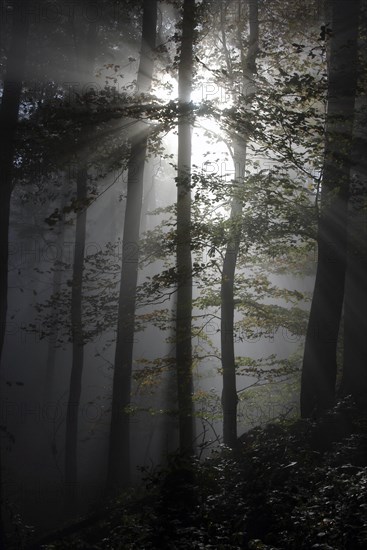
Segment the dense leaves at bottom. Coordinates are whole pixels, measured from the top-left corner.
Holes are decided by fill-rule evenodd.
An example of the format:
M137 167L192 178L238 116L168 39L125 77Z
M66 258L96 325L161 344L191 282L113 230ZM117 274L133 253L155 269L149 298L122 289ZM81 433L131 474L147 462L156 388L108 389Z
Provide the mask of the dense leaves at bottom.
M172 455L166 467L155 471L145 471L145 484L143 488L122 496L112 504L107 516L73 535L38 548L129 549L216 549L280 549L358 550L367 547L367 416L357 413L349 401L345 400L333 410L316 421L277 422L262 428L255 428L240 438L238 448L233 451L223 447L203 461L194 460L190 463Z

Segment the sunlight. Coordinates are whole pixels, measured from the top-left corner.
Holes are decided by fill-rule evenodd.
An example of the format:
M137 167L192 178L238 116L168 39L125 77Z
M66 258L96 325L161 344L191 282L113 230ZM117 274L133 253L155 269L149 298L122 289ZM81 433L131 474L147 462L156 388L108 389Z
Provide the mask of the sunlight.
M163 102L168 102L174 98L178 97L178 84L177 80L170 75L166 73L161 73L159 79L157 78L154 79L152 89L152 94L156 97Z
M211 118L198 117L195 121L192 137L192 163L193 169L201 171L211 176L216 176L227 179L233 178L234 172L234 165L226 141L226 137L222 130L218 121ZM205 81L203 78L205 72L200 66L198 77L199 81L192 92L191 97L194 104L198 105L205 101L214 101L219 108L227 108L232 102L232 98L226 88L217 85L214 81ZM161 73L160 78L156 78L152 87L152 94L163 102L169 102L170 100L177 99L178 93L178 81L169 74ZM166 143L171 143L174 136L171 132Z
M0 548L279 548L367 548L365 515L367 398L366 231L363 206L367 203L367 186L362 148L365 140L365 98L361 84L366 46L365 1L321 2L206 0L67 2L29 2L30 11L16 0L2 2L1 28L6 39L0 46L0 157L1 199L0 278L1 439L0 452Z

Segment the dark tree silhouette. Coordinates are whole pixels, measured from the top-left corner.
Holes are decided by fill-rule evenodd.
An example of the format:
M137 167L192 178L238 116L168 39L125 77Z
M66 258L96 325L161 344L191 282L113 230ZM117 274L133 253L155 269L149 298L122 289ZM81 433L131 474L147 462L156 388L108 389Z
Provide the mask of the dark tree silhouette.
M236 187L239 192L245 183L244 178L246 164L247 140L240 136L235 136L233 140L233 158L236 170L234 186L234 196L232 200L230 218L231 225L223 263L221 286L221 356L223 375L222 405L223 411L223 440L225 444L231 447L235 446L237 442L237 395L234 338L234 313L235 309L234 300L234 283L236 266L242 231L242 215L243 211L241 198L236 195ZM250 31L247 55L244 55L240 31L238 37L240 44L242 60L242 88L244 94L251 96L251 81L256 71L256 59L258 52L259 29L258 12L258 0L250 0L249 5L249 21ZM246 101L249 108L251 100L249 96Z
M336 353L343 302L346 260L347 226L347 206L350 189L350 177L353 125L357 78L357 46L359 11L359 1L338 0L332 3L332 34L330 38L330 52L327 111L325 138L325 153L317 240L318 248L318 261L316 278L306 338L302 371L301 392L301 416L308 417L314 413L318 414L332 406L334 402L337 367Z
M130 404L135 318L136 294L138 275L140 221L142 205L144 174L149 133L149 127L142 124L131 138L131 148L128 166L126 207L125 214L123 236L123 253L119 296L117 336L114 366L112 404L107 481L107 491L112 494L130 483L130 416L127 408ZM137 81L138 92L145 93L149 90L152 80L154 64L153 53L156 43L157 2L153 0L143 0L142 42L140 60Z
M87 159L82 159L79 165L76 176L78 210L76 220L74 255L72 272L71 309L72 364L69 387L69 395L66 416L65 449L65 511L68 516L76 514L77 508L77 502L78 470L77 466L78 446L78 421L79 409L82 387L82 378L84 362L84 346L82 304L82 294L87 215L86 204L88 189L88 174ZM87 34L85 40L86 66L80 69L80 74L84 74L87 79L92 77L95 59L97 35L97 24L93 22L88 25ZM88 132L85 133L84 139L88 138Z
M0 110L0 363L2 356L6 328L8 281L9 231L10 205L13 186L13 169L15 150L15 140L19 114L23 80L25 72L27 43L29 28L29 19L27 10L24 10L24 3L19 0L13 2L12 13L13 21L11 43L8 54ZM2 515L1 460L0 456L0 548L5 548L5 537L2 522Z
M178 139L177 196L177 246L176 250L178 286L177 294L176 335L176 352L178 395L180 452L185 455L191 455L194 450L194 409L192 396L193 390L192 363L192 342L191 338L192 316L192 273L191 240L191 155L192 148L191 135L191 111L190 107L193 72L193 54L195 19L195 0L185 0L183 6L182 33L178 78L179 108Z
M355 120L352 151L352 177L348 213L348 233L347 260L344 301L344 343L343 372L340 394L345 395L352 395L361 407L366 408L367 390L367 300L367 218L366 214L367 184L366 160L365 153L367 149L366 120L367 105L366 96L361 85L357 93ZM366 23L364 20L364 32L360 32L359 43L359 51L358 76L362 84L366 74Z

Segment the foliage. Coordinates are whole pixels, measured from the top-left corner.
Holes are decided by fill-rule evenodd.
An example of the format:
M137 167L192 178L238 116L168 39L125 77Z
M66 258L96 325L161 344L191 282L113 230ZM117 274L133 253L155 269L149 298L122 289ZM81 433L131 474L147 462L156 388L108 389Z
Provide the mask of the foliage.
M367 526L365 515L367 504L367 444L365 432L366 417L356 412L351 402L347 399L338 404L333 410L317 421L280 421L249 431L240 438L238 448L232 452L223 446L202 462L195 459L188 463L176 455L171 456L163 469L144 470L145 486L144 492L132 491L111 504L102 520L70 537L52 541L50 548L153 549L157 548L238 549L292 550L365 548L367 541Z

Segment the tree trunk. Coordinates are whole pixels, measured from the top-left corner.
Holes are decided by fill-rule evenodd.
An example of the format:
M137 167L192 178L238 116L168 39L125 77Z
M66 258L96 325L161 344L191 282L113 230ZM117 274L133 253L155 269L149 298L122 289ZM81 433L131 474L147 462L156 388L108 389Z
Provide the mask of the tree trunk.
M86 223L87 217L86 202L88 191L88 169L87 164L88 154L81 152L87 157L81 161L76 175L77 191L77 199L80 210L77 214L76 224L74 257L72 279L71 314L72 356L72 362L66 418L65 447L65 511L67 516L72 516L77 513L78 497L77 487L78 483L77 457L78 451L78 423L79 409L82 386L82 379L84 359L84 347L82 301L82 289L84 265L84 258L86 235ZM80 72L87 80L91 78L95 59L97 35L97 24L94 22L89 24L85 44L85 58L87 62L83 72L80 66ZM89 135L87 131L83 139L87 141Z
M195 17L195 0L185 0L183 7L182 34L178 78L179 108L178 137L177 201L177 241L176 254L178 283L177 296L176 323L176 351L178 398L179 431L180 453L189 456L194 453L194 409L193 400L192 349L191 329L192 323L192 273L191 240L191 152L192 145L191 136L190 104L191 98L193 70L193 52Z
M48 345L46 363L44 387L43 394L43 403L49 402L53 398L55 366L56 360L56 353L57 349L56 345L57 335L57 317L58 313L56 304L54 304L51 315L52 317L50 338ZM65 229L65 225L64 220L61 220L61 226L59 230L55 244L56 246L56 259L53 267L52 296L55 297L60 292L62 279L62 269L57 263L62 260L62 253L64 241ZM66 205L64 200L61 205L61 210Z
M351 184L351 194L348 212L348 242L346 276L344 300L344 346L343 373L340 391L342 395L352 395L359 406L366 408L367 404L367 286L367 218L366 214L367 204L367 176L365 152L367 148L366 126L365 119L367 108L366 96L362 95L357 101L352 159L353 163L353 176ZM366 51L366 38L361 34L359 50L361 56L360 65L360 75L365 74L367 64Z
M129 485L130 481L130 418L128 408L130 404L134 337L135 324L136 293L138 277L139 245L139 235L142 203L144 172L149 131L149 127L141 124L140 131L131 138L131 149L128 167L127 194L123 238L123 253L120 284L118 312L118 320L113 382L112 404L107 481L107 493L112 494ZM145 0L143 7L142 46L137 82L138 92L148 92L152 79L154 64L152 53L155 47L156 39L157 2L153 0Z
M233 158L235 166L234 195L231 206L229 236L223 264L221 286L221 354L223 385L222 398L223 420L223 440L226 445L233 447L237 444L237 405L238 399L237 394L234 337L234 283L236 266L242 231L242 212L243 208L241 197L236 197L236 188L239 192L244 183L246 163L247 140L234 138L233 143ZM250 35L247 56L242 58L243 86L243 93L252 96L251 81L256 71L256 59L258 51L259 30L258 17L258 0L249 0L249 15ZM229 73L232 73L227 51L226 56ZM247 105L250 109L250 96L247 100Z
M237 401L238 403L236 380L234 334L234 283L236 266L242 232L242 204L240 198L233 198L231 207L230 220L229 239L226 248L222 271L221 288L221 353L223 388L222 392L223 426L223 443L233 448L237 441ZM241 157L239 153L246 154L246 143L241 147L235 145L234 159L236 168L240 168L242 174L237 173L235 186L239 188L243 182L243 173L241 169Z
M352 134L357 75L357 46L359 1L337 0L332 3L332 31L330 51L330 59L325 144L325 154L321 195L321 208L318 229L318 261L315 285L306 337L301 384L301 416L306 417L323 412L334 404L337 367L336 353L344 291L346 256L346 222L350 175Z
M8 55L0 111L0 364L2 356L6 328L8 281L8 266L10 205L12 189L12 178L15 149L15 139L18 120L23 79L25 71L26 51L29 28L29 19L22 8L22 2L16 0L13 4L13 19L12 40ZM3 499L1 478L2 480L1 447L0 449L0 549L5 548L5 536L2 519L2 509Z
M19 0L13 3L13 19L12 42L9 50L0 111L0 214L0 347L0 359L2 354L6 325L8 278L8 247L10 202L12 190L12 182L13 162L15 150L15 137L17 125L25 66L26 49L29 25L29 20L23 9L23 3Z
M81 211L77 214L72 281L71 312L72 358L72 363L66 419L65 468L65 506L67 514L72 516L76 513L77 503L77 485L78 481L77 462L78 417L82 383L82 379L84 352L83 323L82 314L82 289L86 232L86 221L87 213L85 207L85 201L87 197L87 182L88 176L86 167L78 169L77 178L77 200L80 201Z

